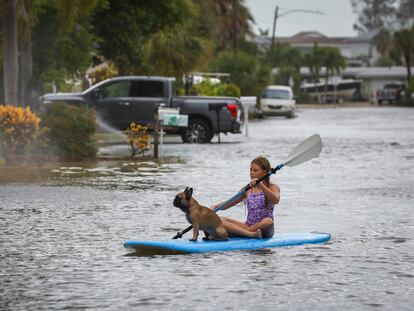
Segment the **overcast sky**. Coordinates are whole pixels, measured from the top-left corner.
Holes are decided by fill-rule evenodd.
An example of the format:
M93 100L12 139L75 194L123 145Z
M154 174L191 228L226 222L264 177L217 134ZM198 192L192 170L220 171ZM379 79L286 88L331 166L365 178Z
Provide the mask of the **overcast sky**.
M276 29L276 36L291 36L299 32L306 31L318 31L325 35L339 37L356 36L357 34L353 29L353 25L357 17L353 12L351 7L350 0L244 0L245 4L250 10L257 24L254 29L257 34L259 28L264 30L269 29L269 35L272 34L275 6L279 6L279 15L290 10L302 9L323 12L325 15L320 15L309 13L292 12L278 18Z

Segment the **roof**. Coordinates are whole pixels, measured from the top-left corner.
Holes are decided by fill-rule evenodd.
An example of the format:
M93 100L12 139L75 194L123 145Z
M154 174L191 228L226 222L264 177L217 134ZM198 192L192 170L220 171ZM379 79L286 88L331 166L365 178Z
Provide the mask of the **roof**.
M377 31L368 32L355 37L328 37L321 33L316 31L307 31L303 32L300 32L290 37L276 37L275 40L277 42L284 43L288 43L294 45L300 45L302 44L307 45L312 44L312 45L316 42L319 44L338 45L342 45L356 43L371 43L372 39L375 35ZM257 44L262 45L270 45L271 41L271 37L258 35L251 38L251 41Z
M282 37L276 38L276 41L283 43L298 44L312 44L316 42L322 44L345 44L346 42L346 38L334 37L328 37L318 32L314 31L310 31L306 32L301 32L291 37Z
M269 89L276 89L287 90L291 90L291 87L283 85L268 85L264 88Z
M407 76L407 72L406 67L402 66L393 66L391 67L347 67L341 74L343 78L365 79L374 78L404 78ZM309 68L305 67L301 67L300 72L301 76L311 76ZM325 69L324 66L321 70L320 74L322 77L325 73ZM414 66L411 70L414 72Z

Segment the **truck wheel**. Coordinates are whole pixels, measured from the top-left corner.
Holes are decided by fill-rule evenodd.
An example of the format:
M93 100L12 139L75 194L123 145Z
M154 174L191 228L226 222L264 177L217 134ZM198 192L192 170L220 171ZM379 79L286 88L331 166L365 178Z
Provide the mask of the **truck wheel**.
M183 130L181 134L182 140L185 143L209 143L213 137L213 133L211 128L209 124L205 121L201 119L191 119L190 118L188 127Z

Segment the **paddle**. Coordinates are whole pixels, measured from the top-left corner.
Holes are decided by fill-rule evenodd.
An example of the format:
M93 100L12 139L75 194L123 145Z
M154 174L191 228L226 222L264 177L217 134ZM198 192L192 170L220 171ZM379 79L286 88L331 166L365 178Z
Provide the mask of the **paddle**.
M286 161L280 164L273 168L264 176L257 180L256 185L258 184L285 166L292 167L301 164L310 160L318 156L322 149L322 142L319 134L314 134L301 143L295 148L291 152L288 156ZM235 195L225 202L219 206L215 208L215 212L220 210L246 193L250 189L255 186L248 184L243 188ZM181 238L184 234L192 229L192 225L182 231L177 233L173 238L174 239Z

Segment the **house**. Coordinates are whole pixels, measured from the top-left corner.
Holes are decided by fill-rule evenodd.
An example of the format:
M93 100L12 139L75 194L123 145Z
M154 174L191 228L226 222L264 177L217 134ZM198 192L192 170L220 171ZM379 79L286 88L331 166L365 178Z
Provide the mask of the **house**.
M376 50L372 43L372 39L375 35L375 32L371 32L355 37L328 37L316 31L309 31L305 32L301 32L291 37L276 37L274 42L281 43L285 43L297 48L305 54L310 53L312 50L315 43L317 43L319 47L335 47L339 49L342 56L346 59L348 66L360 66L372 64L379 58L379 54ZM256 36L251 40L262 49L269 47L271 44L271 38L266 36Z
M362 97L371 99L376 94L377 90L381 89L385 84L393 82L406 82L407 74L406 66L393 66L391 67L347 67L336 80L341 81L338 79L348 80L352 79L355 80L362 81L362 87L360 91ZM310 81L312 77L309 68L303 66L300 70L300 74L304 82L305 81ZM325 68L322 68L320 74L322 78L325 74ZM414 66L411 70L414 72Z

